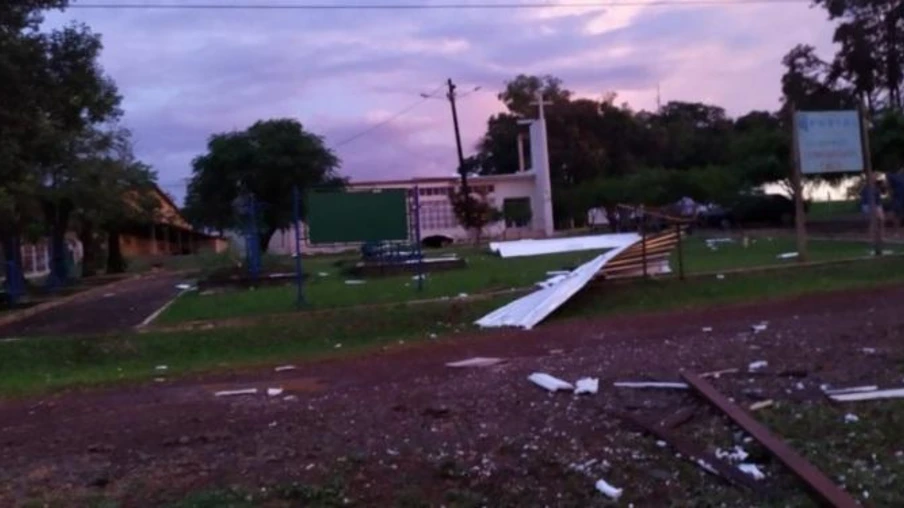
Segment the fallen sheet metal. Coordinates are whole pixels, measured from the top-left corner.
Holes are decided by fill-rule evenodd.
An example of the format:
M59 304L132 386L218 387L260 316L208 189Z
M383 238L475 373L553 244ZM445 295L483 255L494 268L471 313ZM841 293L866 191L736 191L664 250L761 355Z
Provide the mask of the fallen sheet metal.
M562 390L574 390L574 386L570 383L545 373L533 373L528 378L528 380L541 387L551 392Z
M878 385L869 385L867 386L861 386L842 388L830 389L832 388L824 388L823 390L825 394L830 396L835 395L863 392L871 392L878 391Z
M588 378L590 377L577 380L576 387L574 392L576 395L581 394L595 394L598 392L599 384L599 378Z
M811 493L827 504L839 508L854 508L859 506L856 500L849 494L836 485L818 469L799 455L783 441L772 435L766 427L761 424L722 394L708 382L696 375L689 373L683 373L682 377L705 399L724 413L774 455L800 479L807 485Z
M619 234L609 234L573 237L541 239L530 239L502 242L490 242L490 249L504 258L531 256L577 251L610 249L627 247L639 241L641 237L636 233L623 233Z
M891 389L863 392L858 392L846 393L835 395L830 395L830 398L835 401L842 402L848 402L895 398L904 398L904 388L899 388L897 389Z
M459 361L446 363L446 367L458 368L481 367L487 367L501 363L503 360L499 358L487 357L474 357L468 359Z
M686 383L672 382L616 382L612 385L619 388L631 388L642 389L646 388L661 389L688 389L689 387Z
M621 412L620 417L642 429L646 432L668 443L685 458L710 473L721 477L732 484L758 492L759 487L754 480L727 462L706 451L703 447L681 437L665 427L650 424L635 415Z
M600 270L606 263L630 245L626 245L611 250L578 267L556 284L536 291L514 301L490 313L478 320L476 324L481 327L519 327L525 329L530 329L549 315L585 286Z

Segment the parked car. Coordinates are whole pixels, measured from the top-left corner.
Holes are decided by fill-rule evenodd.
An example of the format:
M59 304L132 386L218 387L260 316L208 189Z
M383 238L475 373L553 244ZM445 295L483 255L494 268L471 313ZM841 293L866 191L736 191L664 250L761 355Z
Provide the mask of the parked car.
M794 201L786 196L775 194L749 194L741 196L728 208L717 205L712 205L700 213L700 221L704 226L718 228L760 226L767 226L780 227L793 224L795 209Z

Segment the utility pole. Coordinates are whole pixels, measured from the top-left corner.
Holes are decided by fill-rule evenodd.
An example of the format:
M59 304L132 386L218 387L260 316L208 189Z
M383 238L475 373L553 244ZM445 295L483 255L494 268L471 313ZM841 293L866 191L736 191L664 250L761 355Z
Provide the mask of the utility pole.
M456 86L450 77L447 81L448 89L447 97L450 102L451 108L456 142L458 161L459 165L458 170L460 175L462 191L464 198L464 215L469 218L470 216L470 191L467 179L467 171L464 160L456 104L456 93L455 95ZM471 223L467 219L465 223Z

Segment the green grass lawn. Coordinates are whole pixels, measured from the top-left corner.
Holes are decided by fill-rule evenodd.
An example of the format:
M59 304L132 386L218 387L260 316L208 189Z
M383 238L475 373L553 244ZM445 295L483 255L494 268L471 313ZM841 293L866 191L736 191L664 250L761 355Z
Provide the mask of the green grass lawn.
M811 202L807 214L808 220L830 220L854 216L858 216L860 212L858 200L843 200L841 201L827 201Z
M269 363L282 363L364 350L403 340L407 343L431 340L474 329L473 321L504 303L512 297L496 297L491 299L389 306L385 308L356 312L342 311L293 315L252 326L197 331L159 332L90 338L39 338L0 344L0 396L56 390L69 386L92 385L149 379L161 375L153 369L158 365L168 365L167 376ZM801 295L824 291L871 287L904 282L904 258L895 257L869 261L860 261L839 267L818 267L728 276L721 280L714 277L692 279L600 284L583 291L548 320L554 320L682 309Z
M781 264L794 264L794 260L783 260L776 258L779 254L797 251L796 242L794 236L751 236L746 248L739 237L733 236L733 242L714 244L714 250L708 247L703 236L693 235L683 241L685 271L689 274ZM854 241L810 240L808 244L808 261L816 262L867 256L871 252L868 244ZM676 252L671 259L671 265L676 272L678 264L678 256ZM722 238L717 235L709 238Z
M417 291L417 282L413 275L368 278L363 285L347 285L344 281L357 278L343 274L341 268L336 266L338 261L354 261L355 257L312 257L304 260L304 271L312 275L304 286L305 296L310 308L320 309L438 298L527 287L546 278L547 271L573 268L597 255L597 251L589 251L542 256L504 259L478 249L459 249L455 251L467 260L468 268L428 274L422 291ZM184 295L162 314L156 324L170 324L187 321L258 315L291 311L295 309L296 289L294 285L222 293L203 296L195 292Z
M348 285L344 282L352 277L343 274L338 262L354 262L354 257L322 256L304 259L304 271L312 275L305 285L305 295L310 308L321 309L437 298L529 287L546 278L546 271L572 268L594 257L599 252L589 251L531 257L503 259L482 250L468 248L454 250L468 261L468 268L430 274L425 282L423 291L416 290L417 282L411 275L369 278L361 285ZM292 285L205 295L190 293L180 298L156 321L155 325L169 325L187 321L210 320L288 312L295 310L296 288ZM707 247L702 237L696 235L686 239L683 246L686 273L690 274L756 266L795 263L776 259L778 254L795 250L794 239L786 236L756 238L745 248L740 241L720 245L714 251ZM810 241L810 261L821 261L869 255L869 247L862 243L837 241ZM672 267L677 270L677 252L672 259Z

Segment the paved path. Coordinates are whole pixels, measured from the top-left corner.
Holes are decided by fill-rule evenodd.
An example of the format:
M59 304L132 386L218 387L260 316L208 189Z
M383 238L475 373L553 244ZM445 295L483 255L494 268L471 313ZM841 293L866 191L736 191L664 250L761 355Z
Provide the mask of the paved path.
M185 276L176 274L162 273L121 282L105 291L58 306L16 322L0 327L0 338L51 335L84 334L99 334L127 330L139 324L176 295L179 291L175 287Z

